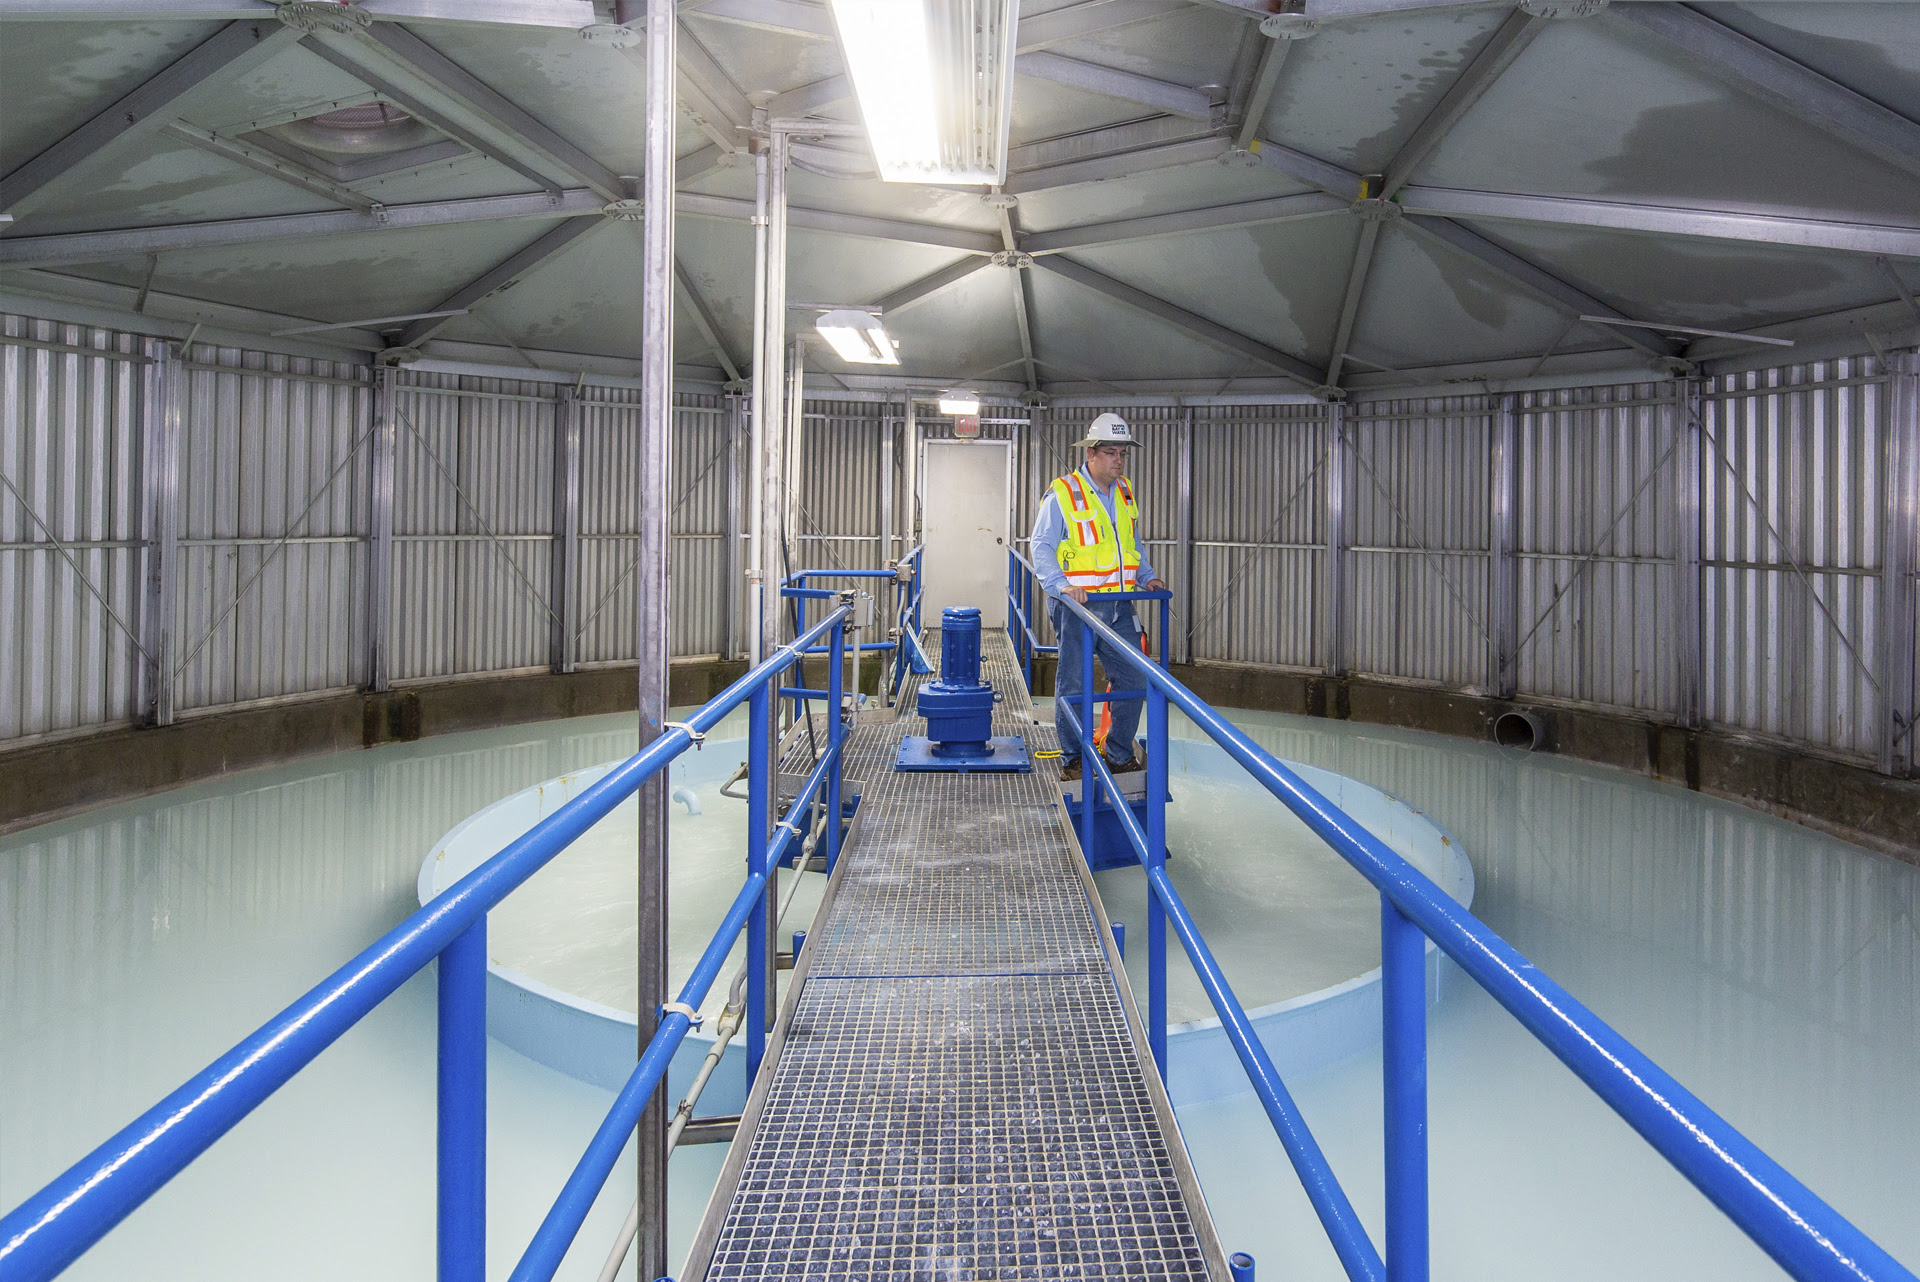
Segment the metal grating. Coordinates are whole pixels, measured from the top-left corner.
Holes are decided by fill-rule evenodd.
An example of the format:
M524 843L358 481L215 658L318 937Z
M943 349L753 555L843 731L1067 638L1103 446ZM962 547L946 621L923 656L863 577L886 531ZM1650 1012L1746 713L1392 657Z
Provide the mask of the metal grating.
M859 825L843 853L824 915L811 934L799 994L779 1039L771 1080L761 1082L683 1277L880 1281L884 1279L1205 1278L1224 1275L1183 1148L1148 1068L1108 961L1090 892L1060 819L1056 764L1040 760L1031 774L904 775L891 769L902 735L925 732L912 707L919 680L910 681L895 719L868 717L848 741L848 774L866 778ZM983 637L983 674L1001 693L993 733L1025 735L1032 749L1052 746L1052 726L1037 725L1005 635ZM799 771L811 760L803 728L788 738L782 764Z
M751 1141L725 1234L706 1275L711 1279L769 1278L846 1279L1207 1278L1208 1272L1175 1170L1140 1075L1114 1070L1133 1063L1132 1039L1109 976L905 978L880 982L813 978L793 1017L764 1111Z

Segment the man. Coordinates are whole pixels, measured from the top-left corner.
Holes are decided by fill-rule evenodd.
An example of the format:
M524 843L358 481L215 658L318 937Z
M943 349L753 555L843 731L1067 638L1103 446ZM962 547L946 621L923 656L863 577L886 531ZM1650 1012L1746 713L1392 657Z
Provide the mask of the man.
M1062 780L1081 778L1080 741L1072 732L1064 707L1071 700L1077 717L1080 711L1083 625L1060 601L1064 596L1084 605L1128 641L1133 663L1103 638L1096 638L1096 653L1111 680L1122 690L1133 686L1142 635L1130 601L1100 601L1101 594L1138 590L1164 591L1165 585L1141 555L1136 534L1140 511L1124 473L1128 448L1135 443L1128 424L1116 413L1098 415L1076 447L1086 448L1085 465L1051 483L1038 511L1030 545L1034 567L1049 597L1049 613L1059 644L1055 686L1055 722L1063 757ZM1143 700L1111 703L1112 722L1104 748L1115 775L1143 769L1133 753Z

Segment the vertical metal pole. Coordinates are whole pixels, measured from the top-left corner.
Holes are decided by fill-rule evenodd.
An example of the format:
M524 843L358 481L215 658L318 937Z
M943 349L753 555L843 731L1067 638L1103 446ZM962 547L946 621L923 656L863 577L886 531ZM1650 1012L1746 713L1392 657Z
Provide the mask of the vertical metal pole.
M843 674L845 659L845 620L832 626L831 635L830 671L828 685L828 750L834 760L825 785L827 793L826 809L825 850L826 868L830 874L838 858L842 795L843 767L841 753L844 732L841 708L844 689Z
M774 134L768 163L764 338L755 373L755 390L761 404L758 508L761 599L760 661L779 649L782 611L779 584L782 576L780 540L785 524L786 480L784 460L785 425L784 404L786 185L787 141L784 134Z
M1327 405L1328 447L1328 467L1326 501L1326 562L1325 585L1326 641L1325 671L1328 676L1337 678L1345 674L1348 662L1345 567L1347 474L1349 445L1346 434L1346 406L1336 401Z
M1512 698L1517 691L1519 622L1518 615L1518 569L1514 553L1518 471L1517 396L1502 396L1491 421L1488 553L1491 689L1496 698Z
M764 473L769 438L769 395L777 390L777 381L771 382L767 364L768 328L766 286L769 243L768 188L768 157L763 149L755 152L756 212L753 218L755 247L753 312L754 352L751 383L748 509L749 543L746 576L749 658L756 664L767 656L763 576L766 559L766 491Z
M724 631L722 644L724 658L737 658L743 654L743 619L747 585L744 483L742 464L748 427L746 399L737 394L727 396L727 508L725 578L722 586Z
M1915 659L1916 560L1920 558L1920 355L1907 354L1891 358L1892 370L1884 399L1887 406L1887 473L1889 488L1883 544L1883 567L1880 585L1882 656L1880 666L1878 767L1882 773L1899 776L1910 774L1920 753L1916 751Z
M1194 532L1193 461L1195 429L1193 411L1189 407L1182 422L1178 471L1178 554L1176 559L1181 607L1180 612L1182 623L1175 652L1182 664L1191 664L1192 658L1194 604ZM1164 666L1168 657L1168 647L1174 643L1167 630L1168 610L1163 602L1162 619L1162 657Z
M142 601L141 642L145 652L140 658L136 718L156 726L173 723L172 646L178 535L177 504L179 442L183 426L184 374L179 353L169 341L153 340L145 345L153 363L146 366L142 389L142 500L141 536L147 544Z
M638 480L642 497L636 574L639 743L642 750L662 733L669 714L669 490L673 392L675 133L677 124L676 15L673 0L648 0L646 26L646 95L643 246L642 376ZM639 859L637 914L638 1043L642 1051L655 1035L658 1003L667 1000L668 855L668 773L662 770L638 791ZM667 1274L667 1131L669 1107L664 1079L641 1115L637 1136L638 1265L641 1277L656 1278Z
M917 402L910 391L906 396L903 429L903 468L904 478L902 499L905 507L903 522L903 541L908 551L918 546L920 522L919 483L919 429L917 421ZM916 577L922 557L915 564Z
M770 769L772 692L780 679L776 673L766 683L754 689L749 702L749 747L747 853L750 874L767 872L767 852L771 831L773 781ZM774 897L764 891L746 927L747 942L748 1006L745 1022L747 1041L747 1078L750 1089L764 1056L769 1013L769 978L768 933L764 927Z
M1677 714L1682 725L1695 729L1703 723L1703 687L1702 565L1703 405L1699 381L1690 379L1675 383L1674 429L1680 436L1674 452L1674 489L1676 540L1675 593L1675 645Z
M1383 1030L1383 1068L1385 1135L1385 1259L1388 1282L1426 1282L1429 1275L1429 1235L1425 936L1382 894Z
M438 1282L485 1282L486 1206L486 1032L487 920L484 916L441 952L437 966L438 1011L437 1226Z
M800 547L799 515L804 454L804 381L805 347L804 340L796 335L790 343L787 375L786 500L784 533L790 548L790 554L803 568L806 563Z
M1148 805L1147 851L1151 862L1149 874L1164 870L1166 854L1166 801L1168 786L1168 700L1162 689L1150 683L1148 700L1149 740L1146 766ZM1148 903L1149 1002L1148 1021L1149 1046L1162 1080L1165 1084L1168 1072L1167 1025L1166 912L1150 877Z
M553 480L553 541L551 551L550 671L558 675L575 671L579 606L576 587L580 528L580 408L571 388L562 388L555 410Z
M367 688L377 693L389 689L391 673L392 597L396 479L396 420L397 370L391 365L377 369L373 397L370 451L370 516L367 643Z
M1089 859L1093 858L1093 820L1098 778L1097 769L1092 759L1099 750L1094 739L1096 723L1094 719L1094 659L1095 637L1090 626L1083 621L1068 615L1068 625L1081 628L1083 643L1081 659L1081 676L1082 684L1080 718L1081 743L1075 746L1081 758L1081 839L1083 855Z
M894 498L895 485L894 464L894 436L892 424L883 419L880 441L881 448L879 465L880 479L879 489L881 546L876 568L886 566L895 555Z

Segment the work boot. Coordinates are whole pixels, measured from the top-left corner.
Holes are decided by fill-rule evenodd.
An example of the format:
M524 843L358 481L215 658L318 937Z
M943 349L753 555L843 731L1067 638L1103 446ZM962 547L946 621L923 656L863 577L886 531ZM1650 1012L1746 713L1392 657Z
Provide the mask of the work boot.
M1109 761L1110 770L1116 776L1138 772L1144 770L1144 762L1136 755L1123 763L1114 763Z
M1076 757L1062 764L1060 772L1060 779L1064 782L1077 781L1081 779L1082 765L1080 758Z

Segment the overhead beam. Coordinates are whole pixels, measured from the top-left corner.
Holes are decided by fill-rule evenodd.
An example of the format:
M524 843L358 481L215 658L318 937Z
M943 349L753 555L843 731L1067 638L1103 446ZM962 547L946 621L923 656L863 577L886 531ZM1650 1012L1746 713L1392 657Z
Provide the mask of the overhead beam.
M833 40L835 35L831 17L825 6L789 0L705 0L705 3L683 4L680 13L812 39Z
M742 378L740 367L726 343L718 323L687 273L681 260L676 256L674 270L676 286L687 308L689 317L713 354L717 357L730 380L738 383Z
M1025 251L1036 255L1211 230L1301 220L1348 212L1348 202L1326 194L1314 192L1276 198L1205 207L1028 234L1021 245Z
M1322 381L1326 387L1337 389L1357 319L1358 311L1370 273L1371 264L1383 225L1380 219L1368 219L1362 226L1331 345L1331 356Z
M990 265L992 258L975 255L969 255L900 288L879 299L876 304L883 316L896 314L925 300L946 287Z
M300 33L275 21L255 19L234 21L41 152L0 178L0 209L17 216L36 197L114 143L161 128L177 113L180 103L212 79L235 79L297 43Z
M1084 0L1039 15L1021 17L1016 35L1017 52L1025 53L1084 38L1120 27L1181 12L1193 7L1182 0Z
M596 192L570 189L557 201L542 193L387 206L376 214L347 211L267 216L94 232L0 237L0 265L46 265L90 262L155 253L227 247L292 239L307 239L363 232L395 231L470 222L565 219L600 215L605 203Z
M1260 164L1347 200L1359 199L1364 193L1364 181L1360 175L1306 153L1271 141L1255 138L1244 147Z
M1217 348L1249 358L1297 381L1311 389L1320 385L1320 372L1308 363L1285 352L1067 258L1058 255L1034 259L1035 267L1045 269L1149 315L1177 326Z
M676 40L678 76L677 90L682 107L714 144L729 152L737 150L741 142L740 131L752 121L752 108L744 95L682 19Z
M1412 174L1538 35L1549 19L1537 17L1514 8L1394 157L1386 172L1381 196L1390 199L1410 181Z
M1031 323L1031 302L1026 285L1024 270L1019 267L1020 248L1010 208L1002 207L997 210L999 227L1005 258L1013 278L1012 298L1026 384L1029 392L1039 390Z
M1602 315L1625 321L1625 314L1458 222L1440 218L1413 216L1406 223L1489 267L1526 288L1567 316ZM1621 326L1607 331L1652 356L1676 356L1683 346L1657 332Z
M575 30L596 21L590 0L355 0L353 7L377 20L416 22L457 22L472 25L531 26ZM268 0L130 0L9 0L0 18L9 21L56 20L130 21L206 21L272 18L279 5Z
M1681 5L1634 3L1610 6L1612 19L1653 35L1688 57L1695 66L1791 115L1908 172L1920 175L1920 124L1884 106L1692 8Z
M379 202L312 168L264 149L250 146L176 119L165 126L164 133L198 149L346 207L369 213L378 207Z
M1452 218L1487 219L1597 228L1909 258L1920 258L1920 226L1877 224L1826 218L1809 218L1690 207L1680 207L1562 197L1410 186L1401 193L1401 204L1408 213L1433 214Z
M1063 187L1110 180L1161 168L1181 167L1219 159L1229 150L1229 139L1216 134L1177 142L1160 144L1098 157L1043 166L1011 172L1002 189L1010 194L1026 194Z
M844 74L837 74L778 95L768 102L767 115L774 119L797 119L828 110L853 99L854 93L851 81Z
M1003 247L996 234L927 223L788 206L788 227L961 250L976 254L993 255ZM750 200L682 192L676 198L676 208L680 214L746 222L754 216L754 202Z
M568 219L552 228L490 270L440 301L432 310L448 312L470 311L495 295L515 285L526 276L605 224L606 219ZM436 316L414 321L403 331L397 346L418 347L453 320L454 316Z
M1016 55L1015 70L1020 74L1151 107L1190 119L1211 121L1212 104L1207 94L1193 88L1064 56L1056 53L1042 51Z
M1255 76L1244 107L1241 123L1235 138L1236 149L1249 150L1256 141L1264 118L1279 84L1286 61L1295 41L1288 39L1263 38L1264 42Z

